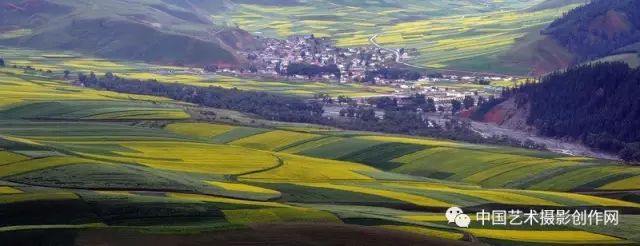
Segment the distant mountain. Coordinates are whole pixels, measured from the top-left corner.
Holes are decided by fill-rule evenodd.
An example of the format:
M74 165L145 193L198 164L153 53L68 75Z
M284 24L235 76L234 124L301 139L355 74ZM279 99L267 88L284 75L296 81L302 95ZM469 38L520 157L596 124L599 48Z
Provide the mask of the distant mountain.
M202 65L203 64L240 64L244 59L235 54L238 48L252 47L256 42L250 34L238 29L222 27L212 22L210 15L223 9L225 1L210 0L154 0L146 1L102 0L98 1L88 0L7 0L0 4L0 44L51 50L72 50L109 58L139 60L157 63Z

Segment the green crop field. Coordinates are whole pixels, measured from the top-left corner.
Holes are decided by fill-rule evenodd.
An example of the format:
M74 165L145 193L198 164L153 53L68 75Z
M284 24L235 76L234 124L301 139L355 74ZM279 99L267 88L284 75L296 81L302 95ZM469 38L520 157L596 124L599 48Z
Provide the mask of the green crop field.
M4 47L0 47L0 56L6 59L9 66L31 67L36 70L51 71L53 75L60 75L66 70L72 73L82 72L86 74L93 72L100 76L107 72L111 72L118 76L131 79L152 80L169 83L179 83L203 87L216 86L226 88L235 88L243 90L254 90L310 97L319 93L325 93L336 96L341 95L355 97L388 94L393 92L393 88L355 84L338 84L334 83L281 81L247 79L221 75L208 75L202 74L202 68L194 68L156 65L127 61L113 61L89 57L76 53L69 52L57 54L42 55L42 51ZM23 70L16 70L12 73L23 73ZM69 93L76 91L72 89Z
M459 206L468 211L497 208L540 207L552 209L572 209L584 207L621 210L621 224L638 225L637 212L640 206L633 196L620 196L639 188L640 169L613 162L498 146L477 145L427 138L352 132L318 126L274 124L272 128L199 122L186 113L185 104L167 99L114 93L72 86L68 81L61 81L11 68L2 68L0 73L0 211L5 215L0 222L0 238L36 233L66 241L60 230L68 230L81 235L110 231L142 232L154 235L191 235L216 231L245 231L265 225L296 223L335 226L357 226L391 232L409 232L421 237L467 240L466 234L490 244L528 243L589 244L638 244L635 234L590 227L517 228L483 227L475 222L467 230L446 222L443 213L448 207Z
M500 56L509 52L516 43L536 32L567 11L579 5L573 4L551 8L536 8L545 0L525 1L485 1L481 3L474 1L437 1L370 1L365 5L352 3L348 1L335 1L330 4L320 1L306 1L298 4L273 6L268 4L250 3L237 4L224 15L216 15L212 17L220 23L235 25L262 35L281 38L301 34L313 34L320 37L328 37L336 41L338 46L348 47L370 45L370 38L377 34L375 41L379 44L389 48L414 48L419 51L419 55L411 57L408 62L415 65L436 69L457 69L471 71L487 71L520 74L526 74L529 69L525 66L518 66L501 62Z
M285 148L290 145L295 144L301 142L312 140L320 136L308 133L300 133L288 131L273 131L265 133L256 135L250 137L244 138L232 142L229 144L235 145L242 146L255 149L270 150L272 151L280 149Z

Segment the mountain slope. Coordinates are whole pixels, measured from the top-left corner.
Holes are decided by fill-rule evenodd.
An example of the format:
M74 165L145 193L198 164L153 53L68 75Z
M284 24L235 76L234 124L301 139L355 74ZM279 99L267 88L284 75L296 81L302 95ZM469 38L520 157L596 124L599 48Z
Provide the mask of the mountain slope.
M566 72L552 74L542 79L541 83L527 84L506 93L517 105L518 111L528 111L526 123L536 128L541 135L551 137L571 139L583 142L589 146L601 150L619 154L624 159L630 161L640 161L640 134L637 130L640 125L640 101L636 99L640 90L640 68L632 69L626 64L618 62L606 63L590 64L568 69Z
M55 50L73 50L89 54L110 58L139 60L157 63L184 64L200 65L205 64L239 64L243 59L235 54L238 43L227 44L221 34L231 32L240 36L244 46L251 46L255 40L247 33L240 30L229 30L215 25L209 15L218 9L213 2L196 1L156 0L138 2L119 0L93 1L82 0L11 0L0 6L0 38L0 44Z
M637 11L640 7L640 1L628 0L613 1L607 0L595 0L586 5L573 9L560 18L556 20L539 33L531 33L527 43L522 42L504 56L505 60L511 62L521 62L529 64L533 74L540 75L571 66L601 59L607 61L624 61L633 65L640 50L640 15ZM571 2L571 0L550 0L538 6L538 8L551 7L559 3Z
M632 0L626 0L610 1L598 0L572 11L565 16L555 21L545 30L545 34L549 35L559 42L563 46L576 55L576 62L581 62L609 55L613 53L618 49L640 42L640 13L636 10L640 9L640 2Z

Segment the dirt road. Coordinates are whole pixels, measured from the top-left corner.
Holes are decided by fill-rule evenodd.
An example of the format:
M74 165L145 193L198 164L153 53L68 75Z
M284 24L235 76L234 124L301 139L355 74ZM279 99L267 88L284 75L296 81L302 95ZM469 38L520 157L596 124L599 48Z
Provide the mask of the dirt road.
M572 142L568 142L558 139L539 136L529 132L505 128L499 126L495 124L471 121L472 129L485 137L496 136L505 136L522 141L530 140L538 144L543 144L552 152L575 156L584 156L603 159L614 160L620 160L617 156L606 153L595 151L582 144ZM446 120L442 114L428 114L429 119L436 121L438 124L442 125Z

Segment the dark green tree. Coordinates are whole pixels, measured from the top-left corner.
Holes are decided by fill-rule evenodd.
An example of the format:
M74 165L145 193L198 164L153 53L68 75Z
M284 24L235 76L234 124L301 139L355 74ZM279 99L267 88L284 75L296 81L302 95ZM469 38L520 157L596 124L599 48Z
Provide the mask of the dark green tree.
M455 99L451 101L452 110L452 115L454 115L459 112L462 108L462 104L459 100L455 100Z
M471 96L465 96L465 98L463 100L464 107L465 109L469 109L475 106L475 99Z
M436 108L435 100L432 98L428 98L426 102L426 105L424 110L427 112L436 112L437 109Z
M477 105L480 106L484 104L485 102L486 104L486 100L483 96L479 96L478 98Z

